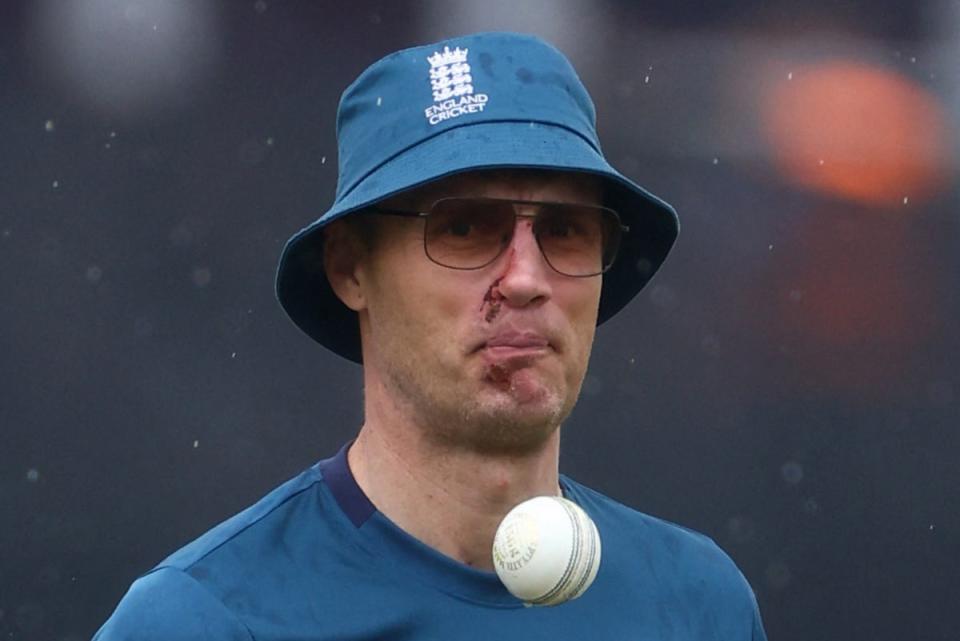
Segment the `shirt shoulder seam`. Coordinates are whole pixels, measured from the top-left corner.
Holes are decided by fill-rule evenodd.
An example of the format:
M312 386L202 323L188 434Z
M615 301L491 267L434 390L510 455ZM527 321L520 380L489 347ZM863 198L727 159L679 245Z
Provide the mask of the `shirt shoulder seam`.
M160 565L147 573L147 575L164 570L171 570L186 578L193 583L223 608L238 625L243 629L250 641L256 641L256 639L248 627L233 610L228 607L219 597L194 577L184 570L178 567L171 565Z
M292 493L281 501L269 509L241 527L219 542L214 545L191 561L180 566L175 563L168 563L168 559L164 561L154 569L159 569L164 567L174 569L178 569L187 574L186 569L192 567L202 561L222 547L247 530L255 525L291 500L310 489L322 481L322 476L315 476L313 480L307 485ZM178 553L174 552L171 556L174 556Z

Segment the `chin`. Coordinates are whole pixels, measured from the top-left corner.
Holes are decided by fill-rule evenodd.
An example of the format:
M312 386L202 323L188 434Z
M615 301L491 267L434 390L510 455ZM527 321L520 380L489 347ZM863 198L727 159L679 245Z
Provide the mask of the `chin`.
M502 393L482 394L472 403L462 408L461 420L455 435L450 435L472 450L485 454L518 455L533 453L544 446L563 421L567 412L560 396L543 389L536 399L521 403Z
M559 427L558 423L538 421L534 422L518 421L514 418L513 420L503 421L495 419L479 424L475 424L469 434L462 433L458 436L460 445L478 453L490 456L505 456L514 457L534 454L545 447L553 434Z

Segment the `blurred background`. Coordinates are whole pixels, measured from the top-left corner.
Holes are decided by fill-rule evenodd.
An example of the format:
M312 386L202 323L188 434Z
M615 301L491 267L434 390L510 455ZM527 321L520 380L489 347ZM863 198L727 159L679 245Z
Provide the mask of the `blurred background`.
M707 533L736 560L755 589L771 641L960 639L960 366L960 221L958 185L960 85L960 4L953 0L740 0L725 3L592 0L438 0L414 2L256 0L6 0L0 10L0 611L2 639L76 641L90 638L135 578L174 550L338 448L361 423L361 369L316 346L287 320L273 296L274 269L284 240L328 208L338 172L334 122L339 94L365 66L392 50L482 29L537 32L568 54L597 103L601 136L612 164L676 206L683 224L679 243L658 276L628 308L600 329L582 399L564 429L562 471L639 509Z

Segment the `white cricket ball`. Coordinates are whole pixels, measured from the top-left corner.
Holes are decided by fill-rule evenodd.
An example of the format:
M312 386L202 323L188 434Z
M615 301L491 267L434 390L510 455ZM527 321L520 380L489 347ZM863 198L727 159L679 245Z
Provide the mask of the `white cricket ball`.
M578 597L592 584L598 572L601 556L601 544L598 531L592 519L576 504L565 498L550 496L539 496L520 503L506 515L497 530L493 545L493 557L496 573L509 591L528 605L556 605Z

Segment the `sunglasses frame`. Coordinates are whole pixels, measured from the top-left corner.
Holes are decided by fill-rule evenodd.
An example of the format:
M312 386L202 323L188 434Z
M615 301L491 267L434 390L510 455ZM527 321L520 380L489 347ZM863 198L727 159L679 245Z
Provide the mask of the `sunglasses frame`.
M495 203L508 203L514 205L528 205L540 207L559 206L564 207L573 206L586 207L611 213L621 233L628 233L631 229L622 223L618 213L611 208L599 205L572 202L540 201L484 197L468 197L446 197L434 201L428 211L403 210L388 208L375 204L362 212L402 217L414 217L424 219L423 243L425 254L429 260L442 267L463 271L471 271L481 269L496 261L503 253L513 239L513 230L509 239L494 257L485 263L475 267L455 267L441 263L432 257L427 249L427 219L440 203L452 200ZM572 275L558 270L551 262L541 243L539 234L536 230L534 235L539 249L546 263L557 273L572 278L586 278L600 275L608 271L616 261L620 247L619 239L610 262L600 271L592 274ZM514 229L518 218L537 218L539 213L526 214L514 211ZM539 229L534 223L535 230Z

